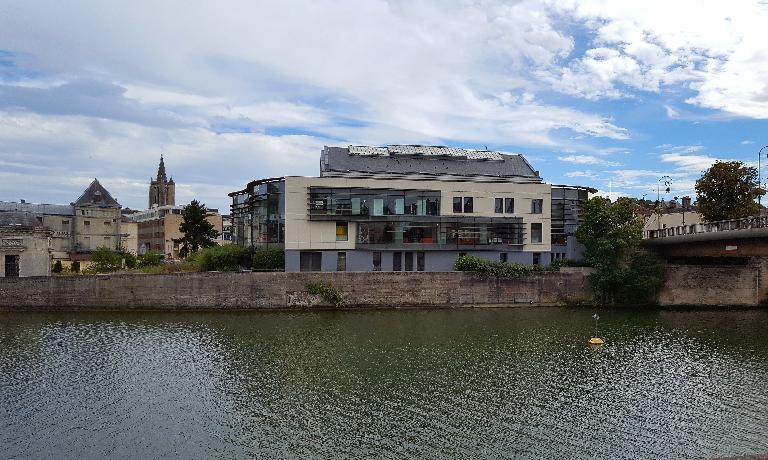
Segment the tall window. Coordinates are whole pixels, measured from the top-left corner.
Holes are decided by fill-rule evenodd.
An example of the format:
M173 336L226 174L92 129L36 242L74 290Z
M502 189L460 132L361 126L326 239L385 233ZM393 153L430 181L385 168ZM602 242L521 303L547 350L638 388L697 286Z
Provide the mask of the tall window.
M348 241L348 222L336 222L336 241Z
M506 252L502 252L501 254L500 252L500 261L503 262L508 262L508 255Z
M19 255L5 255L4 259L5 271L5 277L19 277Z
M541 254L539 253L533 253L533 265L540 265L541 261Z
M495 198L495 201L494 212L500 214L504 212L504 205L503 201L505 201L501 198Z
M402 271L402 253L400 252L394 252L393 255L393 271Z
M543 199L532 199L531 202L531 213L534 214L540 214L542 213L543 205Z
M473 211L473 198L471 197L465 197L464 200L464 213L472 213Z
M514 199L512 198L505 198L505 212L508 213L514 213Z
M453 197L453 212L456 213L461 213L462 211L462 197Z
M413 271L413 252L405 252L405 271Z
M338 252L337 255L337 271L341 272L346 271L346 252Z
M542 223L531 223L531 243L542 243Z
M381 271L382 267L381 268L382 260L382 253L377 251L372 253L372 266L373 271Z
M419 271L425 271L425 252L417 252L416 255L416 270Z
M309 271L321 271L321 265L322 253L318 251L300 251L300 271L304 272Z

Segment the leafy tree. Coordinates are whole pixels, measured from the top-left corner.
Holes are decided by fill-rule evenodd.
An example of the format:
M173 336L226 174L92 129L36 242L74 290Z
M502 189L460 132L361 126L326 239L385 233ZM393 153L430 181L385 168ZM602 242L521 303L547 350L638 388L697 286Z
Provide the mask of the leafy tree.
M136 263L139 268L151 267L155 266L159 266L164 256L160 253L155 251L149 251L144 254L140 255Z
M600 197L595 197L586 202L582 211L583 220L576 232L577 240L585 246L585 262L596 269L591 278L591 284L597 301L607 304L638 304L647 303L664 281L664 269L662 264L653 256L640 247L644 219L636 212L635 200L620 197L615 203Z
M101 273L119 271L123 265L123 259L122 254L112 250L112 249L105 247L98 247L92 255L93 267L95 271Z
M193 200L189 205L185 206L182 214L183 220L180 226L180 231L184 234L183 238L173 240L182 245L180 252L181 257L185 257L189 254L197 251L201 248L206 248L216 245L215 239L218 237L219 233L207 219L208 214L204 204L199 203L197 200Z
M747 166L737 160L727 162L717 162L704 173L700 179L696 181L697 203L699 212L706 221L714 221L734 219L756 215L760 212L760 207L754 200L765 193L759 186L756 168Z

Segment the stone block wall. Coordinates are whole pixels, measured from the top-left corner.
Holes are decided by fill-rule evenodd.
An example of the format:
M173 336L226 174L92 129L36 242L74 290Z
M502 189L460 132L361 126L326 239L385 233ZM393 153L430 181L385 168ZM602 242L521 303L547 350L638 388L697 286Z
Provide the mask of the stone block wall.
M658 303L662 306L758 306L765 295L765 271L762 262L744 266L671 265L667 265L667 278L664 286L658 296Z
M327 281L340 292L347 308L518 306L526 305L543 306L588 303L591 298L587 270L577 270L545 273L520 279L497 279L456 272L441 273L429 272L403 273L387 272L365 273L196 273L161 275L138 275L134 274L6 279L0 280L0 310L61 309L65 310L132 309L161 310L228 309L267 309L317 307L330 307L320 296L307 293L306 286L309 281Z

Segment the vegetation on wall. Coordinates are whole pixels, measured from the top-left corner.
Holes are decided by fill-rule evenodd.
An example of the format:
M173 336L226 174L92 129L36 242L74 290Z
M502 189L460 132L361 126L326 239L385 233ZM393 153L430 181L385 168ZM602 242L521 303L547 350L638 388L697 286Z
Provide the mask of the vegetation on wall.
M344 301L340 293L330 282L318 281L314 281L306 283L306 289L308 293L321 296L322 298L333 306L340 307L344 305Z
M455 271L468 271L477 273L482 275L509 278L517 278L544 271L546 269L540 266L487 260L476 256L464 255L458 257L454 264Z
M183 220L179 227L180 232L185 236L173 241L181 245L180 255L183 259L188 255L196 252L202 248L212 247L216 245L215 239L218 237L219 233L207 219L208 213L204 204L199 203L197 200L193 200L190 204L184 207L182 214Z
M697 203L698 210L704 220L709 222L747 217L759 214L760 207L754 200L765 193L759 186L757 168L746 166L740 161L731 161L727 162L716 162L696 181Z
M582 211L583 220L576 232L576 239L585 246L585 262L596 269L590 279L593 291L598 302L605 304L617 305L644 304L649 302L664 281L664 268L661 262L652 255L640 247L643 225L642 217L635 212L635 201L627 198L620 198L613 203L603 197L594 197L586 202Z
M63 268L62 263L60 260L57 260L54 264L51 271L55 274L58 274L63 272Z

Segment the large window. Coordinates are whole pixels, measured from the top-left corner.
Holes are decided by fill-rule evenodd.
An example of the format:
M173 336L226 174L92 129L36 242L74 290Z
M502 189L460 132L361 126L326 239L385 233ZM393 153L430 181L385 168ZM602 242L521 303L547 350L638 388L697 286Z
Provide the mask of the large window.
M504 203L502 198L495 198L494 203L494 212L500 214L504 212Z
M463 200L462 197L453 197L453 212L456 213L461 213L462 211L462 204Z
M425 271L425 252L417 252L416 255L416 270L419 271Z
M384 189L310 187L308 210L310 215L386 216L391 215L439 215L440 192L427 190L406 190Z
M505 198L505 212L510 214L514 213L514 199L512 198Z
M473 211L473 197L465 197L464 200L464 213L472 213Z
M541 223L531 223L531 243L542 243L542 232L543 232Z
M531 202L531 213L534 214L541 214L543 211L543 199L532 199Z
M357 244L385 245L396 247L403 247L411 244L430 245L480 245L495 244L516 245L523 244L524 234L524 226L520 218L511 218L501 222L493 223L468 221L464 222L358 222Z
M375 271L381 271L382 267L382 252L377 251L372 253L372 270Z
M393 271L402 271L402 253L400 252L394 252L393 255Z
M337 271L341 272L346 271L346 252L338 252L337 255Z
M336 222L336 241L348 241L348 222Z
M413 252L405 252L405 271L413 271L413 263L414 261Z
M318 251L300 251L300 271L304 272L311 271L321 271L321 267L322 253Z

